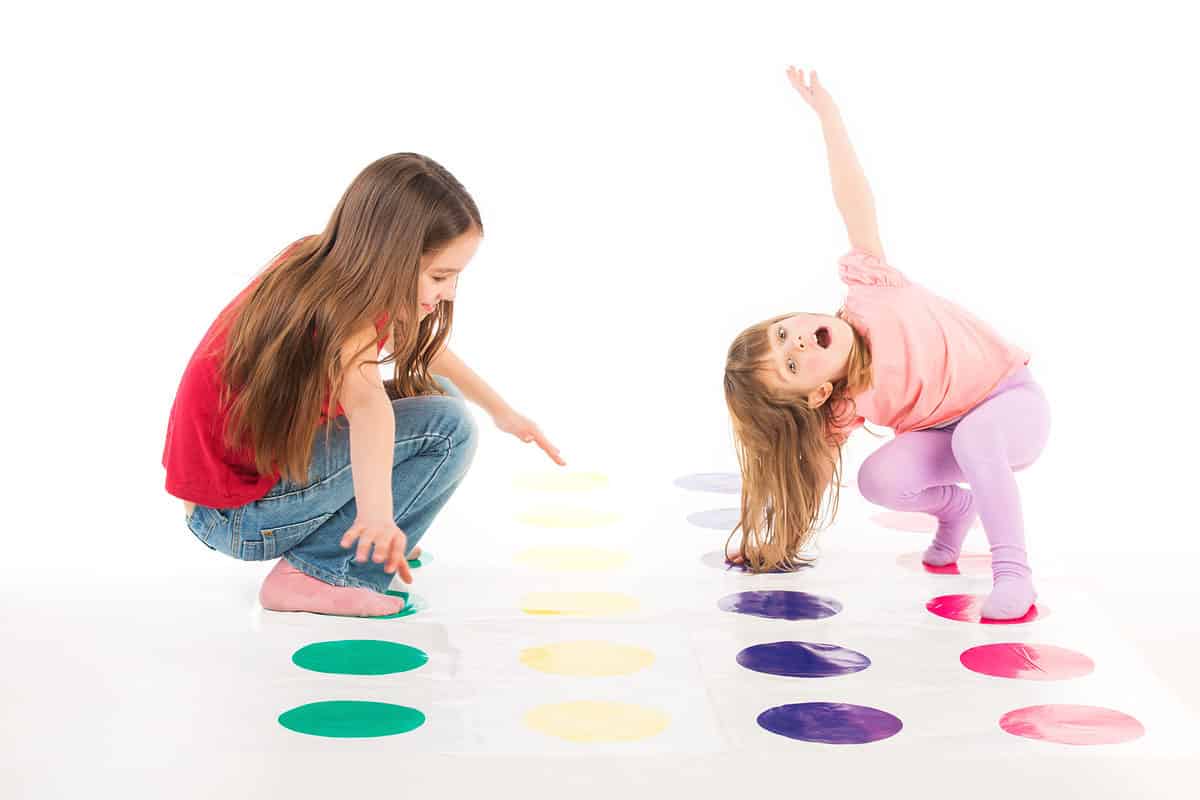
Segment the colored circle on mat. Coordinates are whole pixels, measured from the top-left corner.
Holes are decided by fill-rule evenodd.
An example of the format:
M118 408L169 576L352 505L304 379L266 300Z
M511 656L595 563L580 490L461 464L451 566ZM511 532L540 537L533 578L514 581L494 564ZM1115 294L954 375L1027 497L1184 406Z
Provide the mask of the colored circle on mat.
M638 611L640 606L638 599L627 594L604 592L538 592L525 595L521 602L521 608L524 613L534 615L583 616L610 616L628 614Z
M519 553L514 557L518 563L534 568L557 571L599 571L617 569L628 564L630 557L625 552L583 547L543 547L529 549Z
M427 565L433 561L433 554L428 552L423 552L419 557L406 559L410 568L418 568Z
M837 600L800 591L772 590L770 591L747 591L726 596L718 602L718 607L724 611L774 619L798 620L805 619L819 619L832 616L843 610L842 604Z
M657 710L633 704L602 701L578 701L540 706L529 711L525 717L526 726L548 735L574 742L624 742L650 738L664 731L669 723L669 716Z
M882 526L897 530L934 534L937 528L937 519L932 515L920 512L888 511L871 515L871 521ZM978 518L972 525L970 529L976 529L982 527Z
M862 744L889 738L899 732L904 727L900 719L889 713L870 707L849 704L822 702L811 702L784 705L771 708L761 713L757 719L759 725L770 732L798 740L831 744Z
M648 667L654 662L655 656L653 652L644 648L603 641L568 641L524 649L520 655L520 661L526 666L544 673L585 677L630 675Z
M393 614L368 617L371 619L390 619L411 616L424 607L423 601L415 595L403 591L395 590L389 590L384 593L391 596L396 596L404 598L405 602L405 606L398 612Z
M692 524L703 528L727 531L732 530L740 521L740 510L736 508L719 508L690 513L687 517L687 521Z
M982 605L986 599L983 595L961 594L954 594L935 597L926 604L926 609L938 616L955 621L989 624L1019 624L1031 622L1048 615L1049 609L1035 604L1025 615L1019 618L1008 620L984 619L981 615Z
M515 478L513 483L515 488L540 491L561 492L567 492L586 491L605 488L610 484L607 476L599 473L580 473L538 472L521 475Z
M987 554L961 554L957 562L942 566L932 566L922 562L923 553L904 553L897 558L898 564L914 571L919 571L931 574L948 575L961 575L973 577L988 577L992 576L991 567L991 556Z
M368 616L333 614L326 614L319 612L305 612L309 613L316 613L322 616L330 616L345 617L357 619L392 619L409 616L424 607L421 600L415 595L411 596L408 592L393 590L387 590L385 594L404 598L405 604L401 610L392 614Z
M581 528L596 527L614 524L620 519L620 515L612 512L604 512L583 508L544 508L517 514L517 520L523 523L542 527L563 528Z
M736 494L741 494L741 475L734 473L699 473L679 477L674 480L674 485L680 488L697 491L714 492Z
M1121 712L1101 707L1064 704L1050 704L1026 707L1009 712L1000 718L999 724L1002 729L1014 735L1062 744L1081 745L1116 744L1132 741L1144 735L1146 729L1137 719Z
M428 660L428 655L419 649L394 642L362 639L318 642L299 649L292 656L293 663L302 668L322 673L360 675L382 675L409 671L423 666Z
M856 673L865 669L871 664L870 659L862 653L832 644L795 641L781 641L756 645L743 649L736 658L738 664L753 671L775 675L794 677L826 677Z
M1094 662L1086 655L1069 649L1048 645L1025 643L996 643L969 648L960 654L960 662L971 671L996 677L1043 681L1063 680L1084 676L1094 671Z
M720 551L712 551L702 556L701 561L706 565L713 568L735 573L749 575L753 575L745 566L728 562L724 554ZM758 574L773 574L799 571L814 565L810 562L806 563L802 562L794 570L785 570L777 569Z
M336 738L363 738L387 736L408 732L421 726L426 720L424 713L410 707L370 701L346 701L342 700L311 703L294 708L280 715L277 720L283 727L304 734Z

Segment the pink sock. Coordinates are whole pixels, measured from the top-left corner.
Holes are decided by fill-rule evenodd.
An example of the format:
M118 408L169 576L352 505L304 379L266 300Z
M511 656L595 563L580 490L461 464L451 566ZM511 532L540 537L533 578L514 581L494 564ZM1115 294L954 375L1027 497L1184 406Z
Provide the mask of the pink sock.
M381 594L366 588L334 586L299 571L284 558L280 558L262 584L259 597L263 609L278 611L300 611L347 616L382 616L398 612L404 608L404 598Z

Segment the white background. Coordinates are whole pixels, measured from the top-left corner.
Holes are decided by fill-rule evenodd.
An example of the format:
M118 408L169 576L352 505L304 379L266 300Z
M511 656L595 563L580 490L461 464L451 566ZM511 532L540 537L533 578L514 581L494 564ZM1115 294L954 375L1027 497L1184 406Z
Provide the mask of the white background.
M786 767L802 789L892 788L906 776L928 796L1062 796L1165 796L1171 783L1194 775L1197 528L1194 516L1197 155L1195 30L1173 4L1007 3L218 3L24 3L0 24L5 380L4 552L0 559L1 738L0 783L12 797L68 797L112 783L153 796L238 796L391 787L434 796L539 795L662 795L727 796ZM261 612L254 597L269 564L245 564L206 550L184 528L181 504L165 495L160 457L169 408L185 364L214 315L287 243L321 229L348 182L371 160L399 150L425 153L452 170L479 202L487 237L460 282L452 346L514 406L539 422L575 470L607 473L614 489L589 501L624 518L606 531L529 529L513 518L535 498L512 489L513 472L552 468L540 452L488 427L470 478L437 521L415 589L430 606L391 630L431 652L430 670L374 682L301 674L287 654L316 635L373 635L384 623ZM812 574L744 577L702 564L725 536L687 524L686 514L735 501L671 486L684 473L736 470L720 382L726 347L740 329L777 312L835 312L844 296L835 261L850 246L834 203L819 122L785 80L785 65L817 70L839 106L874 193L885 254L906 275L968 308L1026 351L1052 405L1051 440L1040 461L1020 476L1027 539L1041 598L1055 615L1018 633L938 621L921 606L939 591L987 592L989 580L913 574L894 565L897 554L919 552L928 536L881 530L852 486ZM457 751L565 751L519 725L525 709L578 690L518 668L518 648L577 629L518 612L522 592L578 585L579 576L531 575L511 559L524 546L566 542L625 548L634 566L584 583L640 597L641 618L578 628L654 643L660 664L643 675L582 688L666 704L676 720L668 735L613 759L459 758ZM717 612L718 597L745 587L802 586L843 598L848 613L812 630L871 652L876 668L814 691L896 710L907 723L903 736L865 748L811 747L765 734L752 721L767 704L794 698L792 686L733 668L733 652L788 625ZM360 691L425 707L431 722L418 735L342 745L283 732L274 717L293 704ZM1148 736L1127 746L1077 749L1009 737L994 725L1002 710L1049 698L1122 708L1145 722ZM953 658L966 645L1005 636L1046 637L1094 656L1096 675L1042 687L967 674ZM847 479L881 441L858 432L847 447ZM458 658L478 683L443 680Z
M161 569L163 540L181 536L177 503L166 499L159 460L168 412L183 366L215 314L282 246L322 227L345 186L370 160L406 149L432 155L462 180L482 208L486 241L461 279L452 345L513 405L536 420L575 466L616 458L678 457L684 472L734 468L719 380L727 343L747 324L783 311L835 312L843 295L834 264L849 244L834 204L819 121L785 81L786 64L816 69L839 106L875 196L881 235L889 260L919 282L960 303L1032 354L1031 368L1049 393L1054 425L1038 483L1076 523L1054 533L1061 544L1101 551L1137 547L1197 552L1195 526L1181 508L1192 476L1196 188L1195 37L1171 4L1126 9L1090 4L739 3L439 4L26 4L4 24L5 116L3 157L8 532L20 546L20 568ZM102 520L122 527L119 544L95 526ZM860 457L878 441L856 433Z

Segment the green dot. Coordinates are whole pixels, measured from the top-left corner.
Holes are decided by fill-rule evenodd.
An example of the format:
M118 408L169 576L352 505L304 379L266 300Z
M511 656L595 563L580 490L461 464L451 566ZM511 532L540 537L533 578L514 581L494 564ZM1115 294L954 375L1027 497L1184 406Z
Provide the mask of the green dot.
M370 701L323 701L299 706L283 713L278 718L278 722L284 727L299 733L336 738L361 738L393 735L413 730L425 723L424 713L410 707Z
M359 675L381 675L409 671L424 665L428 660L427 654L416 648L393 642L374 640L339 640L310 644L296 651L292 657L293 663L303 668L324 673Z
M408 564L411 568L418 568L427 565L433 561L433 553L423 552L419 557L406 559Z
M388 590L384 593L391 596L398 596L404 598L405 602L405 606L400 611L393 614L368 617L370 619L391 619L408 616L414 614L418 610L419 604L415 596L410 596L410 593L396 590Z

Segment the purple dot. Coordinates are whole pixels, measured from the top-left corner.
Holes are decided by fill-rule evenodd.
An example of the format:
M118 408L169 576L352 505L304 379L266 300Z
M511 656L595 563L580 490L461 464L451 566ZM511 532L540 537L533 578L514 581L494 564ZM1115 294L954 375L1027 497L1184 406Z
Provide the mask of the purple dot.
M741 476L734 473L701 473L683 476L675 479L674 485L688 490L739 494L741 490Z
M832 644L791 641L783 641L756 645L743 649L737 656L736 661L742 666L754 671L770 674L793 677L825 677L850 674L864 670L871 664L870 659L862 653Z
M763 712L756 718L759 725L770 732L798 740L832 744L861 744L889 738L899 732L904 727L900 719L886 712L870 707L838 703L812 702L777 706Z
M687 520L692 524L706 528L727 531L731 531L740 521L740 510L736 508L721 508L695 512L688 515Z
M775 590L771 591L747 591L726 596L717 603L720 610L768 618L793 620L826 618L839 613L843 607L837 600L799 591Z

